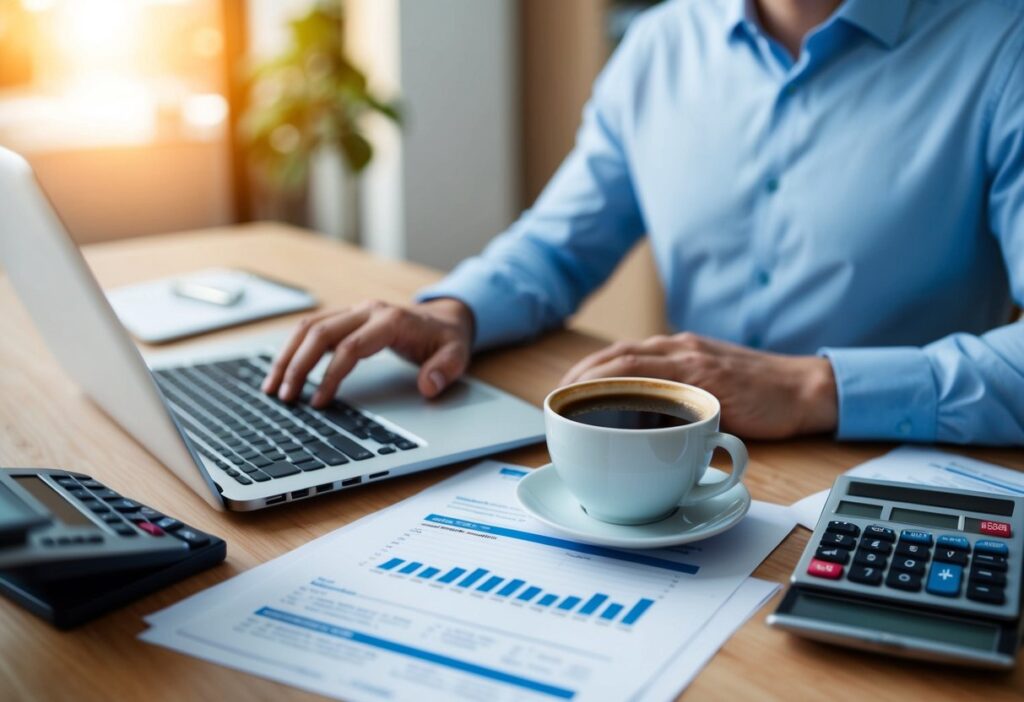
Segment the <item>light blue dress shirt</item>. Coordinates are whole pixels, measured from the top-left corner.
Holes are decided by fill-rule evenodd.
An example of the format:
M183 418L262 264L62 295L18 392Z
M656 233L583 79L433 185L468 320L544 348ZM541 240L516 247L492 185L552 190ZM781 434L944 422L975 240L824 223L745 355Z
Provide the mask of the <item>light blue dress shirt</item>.
M1024 322L1010 323L1012 303L1024 304L1024 5L1014 0L850 0L808 36L797 60L760 29L749 5L740 0L676 0L647 11L633 26L596 83L574 149L532 208L479 255L460 264L445 280L421 294L421 299L448 296L463 300L475 312L477 348L518 341L560 324L607 278L628 250L645 234L651 241L672 327L777 352L826 355L833 365L839 392L839 438L1024 444Z

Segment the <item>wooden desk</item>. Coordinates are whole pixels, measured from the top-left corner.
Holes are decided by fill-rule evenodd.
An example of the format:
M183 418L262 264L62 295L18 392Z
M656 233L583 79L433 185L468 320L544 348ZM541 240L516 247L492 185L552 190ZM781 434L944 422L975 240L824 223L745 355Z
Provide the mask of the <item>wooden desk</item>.
M143 616L416 492L455 471L449 467L259 513L219 515L122 432L73 386L52 360L5 277L0 277L0 466L60 466L88 472L114 488L228 540L228 562L73 632L59 633L8 602L0 600L0 699L146 700L315 699L312 695L139 642ZM783 699L820 698L897 701L954 699L1021 700L1024 690L1024 662L1010 675L956 670L899 661L804 642L765 627L768 606L734 636L685 693L686 699ZM206 265L240 265L312 287L326 306L347 305L369 296L403 302L419 287L437 278L437 273L414 265L376 260L359 251L277 225L258 225L90 246L86 253L103 286L111 286L190 271ZM754 498L784 504L829 486L840 472L888 449L889 445L837 444L820 438L788 442L751 444L747 482ZM530 345L483 356L471 368L477 376L537 404L572 362L603 344L599 339L561 331ZM754 574L785 583L809 535L798 527ZM972 456L1024 469L1024 456L1013 450L970 450ZM546 450L536 447L505 454L503 459L535 466L546 462ZM290 324L295 320L276 320L221 334L237 334Z

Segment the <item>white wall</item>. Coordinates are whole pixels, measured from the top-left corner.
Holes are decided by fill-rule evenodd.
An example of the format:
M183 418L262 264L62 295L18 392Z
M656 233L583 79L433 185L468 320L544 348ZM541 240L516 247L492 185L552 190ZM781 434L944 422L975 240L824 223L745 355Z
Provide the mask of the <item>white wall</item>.
M353 57L366 69L374 86L386 94L400 96L407 115L401 133L381 119L370 124L370 137L378 152L362 183L363 220L362 235L366 247L384 255L404 258L446 269L480 248L517 216L518 186L517 14L514 0L348 0L348 34Z

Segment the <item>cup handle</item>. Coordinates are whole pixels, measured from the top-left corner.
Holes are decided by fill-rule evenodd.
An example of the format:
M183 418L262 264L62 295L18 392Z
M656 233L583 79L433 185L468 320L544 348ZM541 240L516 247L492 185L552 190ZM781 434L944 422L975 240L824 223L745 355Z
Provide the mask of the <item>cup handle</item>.
M719 483L702 486L698 484L680 504L684 505L691 505L724 493L739 483L747 467L748 461L748 452L742 441L733 435L719 432L715 432L708 435L706 440L711 447L721 447L729 453L732 463L732 470L728 479Z

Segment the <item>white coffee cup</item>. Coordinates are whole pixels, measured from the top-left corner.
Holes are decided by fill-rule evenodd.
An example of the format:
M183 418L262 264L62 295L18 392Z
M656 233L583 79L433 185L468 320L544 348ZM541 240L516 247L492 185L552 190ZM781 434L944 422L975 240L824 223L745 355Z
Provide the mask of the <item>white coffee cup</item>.
M548 450L559 477L590 516L601 521L629 525L649 523L670 516L678 506L692 505L722 494L740 482L748 463L747 447L736 436L719 432L720 404L715 396L698 387L666 380L645 378L608 378L576 383L556 389L545 398L544 410ZM683 425L649 429L613 428L588 424L565 417L560 411L578 401L625 395L649 397L658 402L668 401L692 422ZM721 447L731 455L732 471L728 479L711 485L700 485L715 447Z

